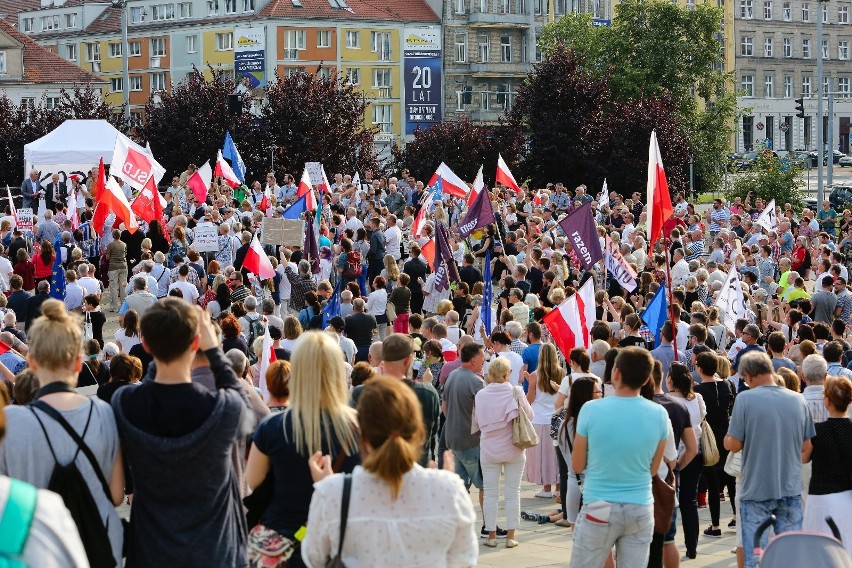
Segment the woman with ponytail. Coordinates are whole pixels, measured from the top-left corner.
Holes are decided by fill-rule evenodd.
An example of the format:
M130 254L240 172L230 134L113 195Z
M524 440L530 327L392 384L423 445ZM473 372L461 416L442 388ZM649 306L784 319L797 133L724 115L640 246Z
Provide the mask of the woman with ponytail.
M477 563L478 547L475 529L476 517L468 494L460 478L452 472L422 468L417 462L421 454L424 432L420 405L412 389L400 380L382 377L372 379L365 384L357 406L360 427L362 467L356 468L351 477L351 490L341 560L349 568L364 566L409 566L413 567L472 566ZM308 518L307 535L301 546L302 558L308 567L323 567L338 551L344 476L331 474L331 457L316 452L309 462L315 485Z

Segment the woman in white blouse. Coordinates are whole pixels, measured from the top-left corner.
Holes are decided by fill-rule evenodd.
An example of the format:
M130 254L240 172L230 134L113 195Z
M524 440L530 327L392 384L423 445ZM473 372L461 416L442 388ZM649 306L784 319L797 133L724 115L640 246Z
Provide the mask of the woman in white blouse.
M375 316L378 328L379 341L383 341L385 337L388 323L386 312L387 307L388 295L386 288L386 281L384 277L380 275L374 278L373 283L373 291L368 295L365 309L367 313Z
M470 498L459 476L451 472L424 468L418 465L424 434L420 405L411 388L397 380L381 376L367 382L358 402L362 464L352 472L351 491L344 541L341 548L341 560L346 567L400 566L429 568L475 566L478 558L477 520ZM344 475L331 473L331 457L316 453L309 461L315 484L307 525L307 534L301 545L302 559L309 568L322 568L338 553Z

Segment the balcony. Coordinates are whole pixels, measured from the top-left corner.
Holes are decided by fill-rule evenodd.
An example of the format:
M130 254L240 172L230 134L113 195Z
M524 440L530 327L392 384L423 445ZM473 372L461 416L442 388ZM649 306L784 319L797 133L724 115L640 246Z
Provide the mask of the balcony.
M472 63L470 66L470 72L474 78L488 78L511 77L524 77L532 71L532 64L513 62L509 63L495 62L489 62L487 63Z
M474 12L468 16L468 23L471 28L524 28L528 29L530 26L530 16L526 14L502 14Z

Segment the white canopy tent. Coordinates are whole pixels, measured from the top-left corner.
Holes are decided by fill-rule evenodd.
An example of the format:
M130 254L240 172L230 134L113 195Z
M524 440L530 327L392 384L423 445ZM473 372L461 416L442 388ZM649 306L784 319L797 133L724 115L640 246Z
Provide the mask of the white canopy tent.
M64 172L63 179L73 172L87 172L103 158L105 166L111 162L117 138L121 137L125 139L128 145L143 153L147 153L146 149L130 140L105 120L66 120L52 132L24 146L25 176L33 169L41 171L41 179L49 179L50 174L57 172Z

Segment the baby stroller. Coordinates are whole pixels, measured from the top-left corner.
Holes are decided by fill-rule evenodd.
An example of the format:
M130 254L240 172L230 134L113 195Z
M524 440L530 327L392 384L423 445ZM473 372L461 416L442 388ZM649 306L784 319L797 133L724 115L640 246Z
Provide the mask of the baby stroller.
M769 542L765 550L760 548L760 543L763 533L777 520L773 514L759 526L755 534L753 545L754 555L759 565L765 568L773 568L803 566L810 568L852 568L852 560L841 542L841 536L837 527L831 517L827 517L826 521L831 529L834 536L829 536L823 533L808 531L794 531L781 534L777 536Z

